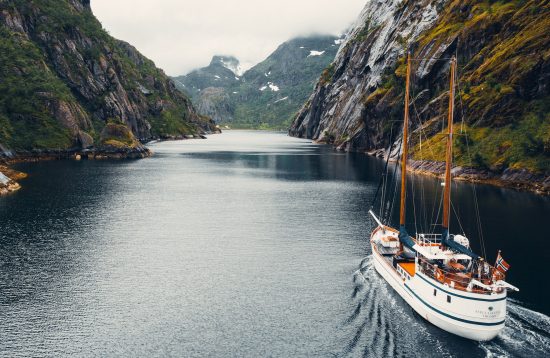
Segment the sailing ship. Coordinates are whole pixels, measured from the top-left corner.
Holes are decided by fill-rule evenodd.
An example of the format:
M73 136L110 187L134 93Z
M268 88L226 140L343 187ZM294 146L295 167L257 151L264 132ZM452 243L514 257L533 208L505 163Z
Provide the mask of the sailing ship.
M411 57L409 53L407 60L405 107L402 142L401 167L400 222L399 229L383 224L371 209L369 212L377 224L370 238L375 269L418 314L439 328L462 337L479 341L492 340L505 327L507 290L519 290L505 281L505 274L510 266L503 260L499 250L496 266L489 265L485 259L471 250L469 246L469 240L463 235L452 235L449 231L451 204L452 156L456 61L454 56L450 62L450 81L446 154L446 164L443 194L443 204L442 229L441 233L417 233L412 237L407 231L405 217L406 210L407 164L409 133L409 110Z

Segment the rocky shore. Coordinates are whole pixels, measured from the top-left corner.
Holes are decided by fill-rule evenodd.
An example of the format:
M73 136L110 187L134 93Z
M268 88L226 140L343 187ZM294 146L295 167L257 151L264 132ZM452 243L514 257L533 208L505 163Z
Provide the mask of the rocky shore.
M550 196L550 175L546 174L538 174L532 173L526 169L516 170L509 168L503 170L499 172L490 170L471 167L455 166L452 171L453 179L459 181L474 183L488 184L500 187L511 188L518 190L533 192L540 195ZM443 177L445 170L445 163L436 161L422 161L409 159L408 164L408 170L413 173L435 177ZM380 150L366 153L368 155L375 156L381 158L386 158L385 150ZM395 161L393 152L391 161Z
M0 164L0 196L19 190L21 187L17 181L26 178L27 176L25 173L19 172L9 168L9 167Z
M136 159L149 157L153 154L149 149L142 145L135 148L108 146L97 149L93 148L82 150L83 149L65 150L40 150L21 152L14 155L12 154L1 159L3 164L0 164L0 195L8 194L19 190L21 187L18 181L26 178L27 174L11 169L8 165L24 162L33 162L51 160L64 160L68 159L79 160L93 160L116 159Z
M541 174L534 174L525 169L517 170L508 168L500 172L495 172L485 169L458 166L453 168L452 172L454 180L476 183L480 183L526 191L530 191L540 195L550 196L550 176ZM437 177L443 176L445 171L445 163L441 162L411 160L409 163L410 170L415 173Z

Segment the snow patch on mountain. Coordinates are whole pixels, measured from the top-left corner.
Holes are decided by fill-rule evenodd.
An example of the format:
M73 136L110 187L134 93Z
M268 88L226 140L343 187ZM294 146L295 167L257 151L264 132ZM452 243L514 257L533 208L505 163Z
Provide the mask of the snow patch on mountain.
M306 57L320 56L324 54L326 52L324 51L319 51L311 50L309 55Z
M264 91L269 88L270 90L274 92L278 92L280 90L279 86L278 86L271 82L268 82L267 85L265 85L259 88L259 90L263 92Z

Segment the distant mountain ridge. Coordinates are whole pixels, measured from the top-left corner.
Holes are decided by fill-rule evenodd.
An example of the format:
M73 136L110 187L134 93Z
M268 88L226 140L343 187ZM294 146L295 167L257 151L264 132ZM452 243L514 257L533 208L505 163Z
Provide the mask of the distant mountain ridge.
M317 35L313 36L296 38L282 44L265 60L239 75L240 64L236 58L231 56L214 56L209 66L193 71L186 75L173 78L177 87L192 97L199 113L210 116L218 123L244 128L287 128L296 112L309 96L315 83L324 70L332 61L338 50L341 41L338 37Z

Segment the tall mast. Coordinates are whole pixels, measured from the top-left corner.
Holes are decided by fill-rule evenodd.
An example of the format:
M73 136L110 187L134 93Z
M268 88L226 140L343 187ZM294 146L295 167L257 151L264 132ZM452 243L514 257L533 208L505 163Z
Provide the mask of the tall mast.
M455 92L454 91L454 85L456 66L456 59L454 56L451 60L450 73L450 88L449 101L448 124L448 135L446 151L446 165L444 189L443 212L443 229L448 233L449 224L450 210L451 200L450 202L451 186L452 152L453 138L454 103Z
M401 165L402 163L401 174L401 192L400 215L400 226L405 226L406 197L406 174L408 151L408 138L409 116L410 77L411 60L409 51L407 58L406 84L405 101L404 121L403 128L402 152Z

